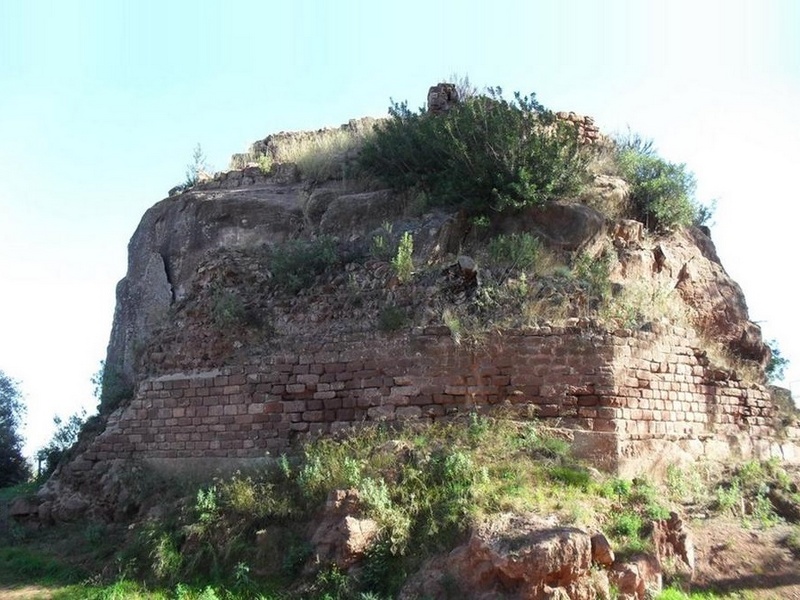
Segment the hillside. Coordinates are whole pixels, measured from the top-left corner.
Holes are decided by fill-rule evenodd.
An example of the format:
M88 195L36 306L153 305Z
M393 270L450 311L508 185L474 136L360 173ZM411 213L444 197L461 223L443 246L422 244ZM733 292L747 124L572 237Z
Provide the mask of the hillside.
M230 170L212 175L198 171L145 213L129 244L128 271L117 289L117 304L104 372L100 412L36 498L14 509L19 521L49 524L86 520L152 531L143 551L153 564L136 568L164 582L199 572L247 567L238 580L280 580L296 594L324 597L319 577L340 578L341 589L414 597L608 598L611 587L638 598L665 576L688 583L695 574L695 554L686 545L684 520L709 507L746 519L794 518L798 481L788 466L800 462L797 417L774 401L763 371L771 358L739 286L728 276L716 253L688 170L663 160L642 139L611 140L586 116L548 111L529 96L506 101L498 89L463 99L453 85L431 87L426 112L394 104L387 120L358 119L336 129L270 135L232 158ZM719 497L726 477L739 486L729 507ZM173 483L192 480L192 498L181 497ZM715 582L703 559L696 582ZM691 492L676 490L677 476L696 485Z

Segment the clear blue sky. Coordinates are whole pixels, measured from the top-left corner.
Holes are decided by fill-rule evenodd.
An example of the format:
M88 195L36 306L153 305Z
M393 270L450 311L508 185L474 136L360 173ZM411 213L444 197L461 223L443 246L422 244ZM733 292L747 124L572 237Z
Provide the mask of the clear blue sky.
M607 133L630 128L654 139L662 156L687 164L698 175L700 200L719 199L713 235L726 268L743 287L753 316L794 362L786 381L800 380L800 327L795 316L797 173L800 155L800 3L793 0L609 0L384 2L380 1L189 2L0 0L0 369L20 381L27 400L29 453L44 444L52 430L52 416L95 406L89 379L103 359L113 316L115 283L126 273L126 244L144 211L181 180L195 144L200 142L213 166L224 169L230 155L271 132L336 125L359 116L385 114L390 97L422 106L428 86L454 73L468 74L473 83L535 93L546 107L593 115Z

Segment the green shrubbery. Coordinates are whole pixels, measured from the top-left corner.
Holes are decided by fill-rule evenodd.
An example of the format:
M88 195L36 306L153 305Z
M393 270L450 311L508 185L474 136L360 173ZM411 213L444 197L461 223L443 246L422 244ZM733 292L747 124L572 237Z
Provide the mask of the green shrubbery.
M502 234L494 237L489 241L488 250L489 257L492 263L510 269L528 270L535 267L541 248L541 241L535 236L526 232L507 235Z
M486 94L468 98L443 115L428 115L425 110L411 111L405 103L393 103L389 110L391 118L376 128L374 136L363 147L360 157L361 167L396 190L412 190L426 194L431 204L452 207L462 207L475 214L530 206L575 193L583 181L588 157L580 150L574 125L557 121L553 114L536 101L535 95L525 96L518 94L510 101L503 98L501 88L490 88Z
M309 240L292 240L271 250L270 255L270 267L274 285L291 293L295 293L312 285L317 277L340 261L339 253L334 239L325 236Z
M694 198L696 183L693 173L682 163L678 164L669 162L657 155L651 141L646 141L636 135L630 135L617 141L617 160L621 174L631 186L631 195L632 207L637 217L643 220L650 229L662 231L693 224L703 224L710 216L710 209L697 204Z

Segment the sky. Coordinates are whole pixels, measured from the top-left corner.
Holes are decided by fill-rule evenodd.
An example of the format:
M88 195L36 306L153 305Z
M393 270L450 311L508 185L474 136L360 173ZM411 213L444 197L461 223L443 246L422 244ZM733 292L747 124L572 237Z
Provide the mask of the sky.
M792 0L499 0L493 2L345 0L238 1L0 0L0 369L18 382L27 405L26 452L31 456L53 433L53 417L96 408L91 378L104 358L113 316L116 283L126 274L127 244L143 213L183 179L195 145L200 143L211 166L224 170L231 155L273 132L337 126L354 117L385 115L391 99L422 107L429 86L458 73L477 85L535 94L545 107L591 115L606 134L630 129L652 139L662 157L685 164L696 174L698 201L718 201L711 234L725 268L744 290L752 317L791 361L783 382L800 396L800 325L795 317L797 172L800 165L800 2Z

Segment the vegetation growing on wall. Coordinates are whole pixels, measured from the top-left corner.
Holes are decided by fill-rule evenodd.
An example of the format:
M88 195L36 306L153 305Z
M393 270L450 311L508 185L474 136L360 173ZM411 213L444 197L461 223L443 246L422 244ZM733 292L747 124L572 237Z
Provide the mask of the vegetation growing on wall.
M698 204L695 199L696 181L693 173L682 163L672 163L658 156L651 141L646 140L637 135L630 135L616 139L616 157L620 174L631 186L631 199L636 217L644 221L648 228L658 231L666 231L695 224L702 224L710 218L710 209Z
M575 129L571 124L559 121L532 96L515 94L513 100L506 100L499 87L488 89L485 95L473 95L443 115L430 115L423 108L416 112L409 109L407 103L393 103L389 110L390 119L376 127L374 136L364 144L359 162L365 170L396 190L414 190L427 195L432 205L464 208L475 214L488 213L535 205L575 193L583 182L588 158L579 145Z

